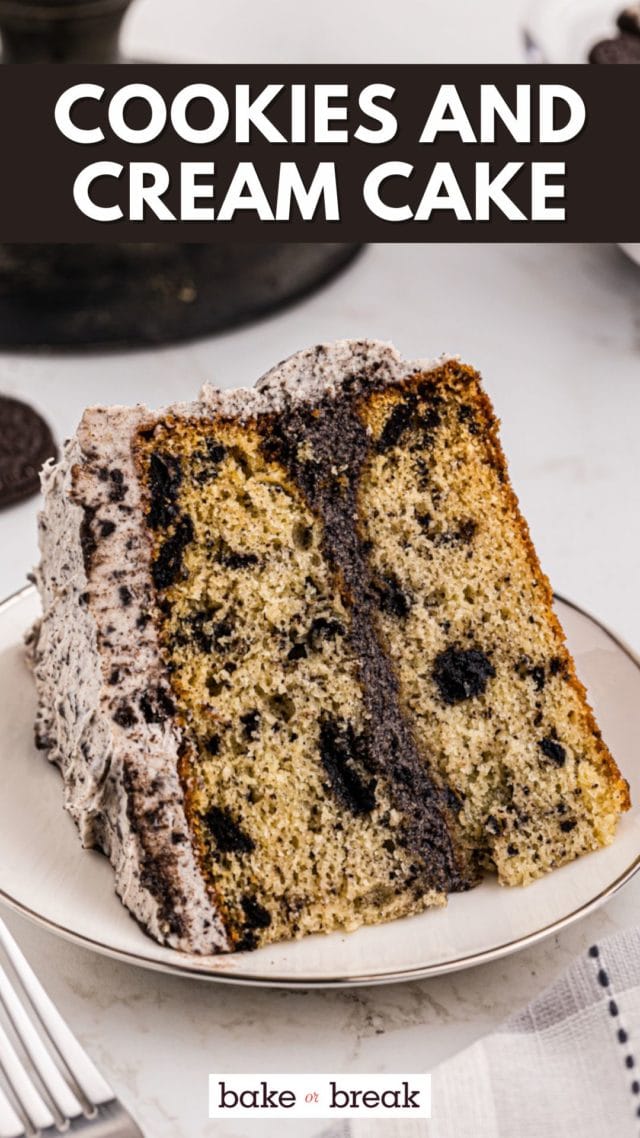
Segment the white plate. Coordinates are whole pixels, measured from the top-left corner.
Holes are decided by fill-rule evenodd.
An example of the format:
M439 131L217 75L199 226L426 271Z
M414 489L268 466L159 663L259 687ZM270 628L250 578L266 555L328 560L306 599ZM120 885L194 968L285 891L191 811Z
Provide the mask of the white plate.
M446 908L347 935L314 936L249 953L205 958L178 953L154 943L131 919L114 894L111 866L101 854L82 850L73 823L63 810L60 775L33 746L34 688L23 657L22 635L39 610L36 593L30 587L0 605L0 897L12 907L48 928L96 951L139 965L184 975L229 982L292 987L368 984L411 979L460 969L505 955L549 935L601 905L640 867L640 809L636 807L623 818L614 845L562 868L525 889L503 889L490 878L470 893L452 896ZM586 683L604 734L631 787L633 801L640 801L640 764L636 756L640 727L640 667L627 649L593 619L565 601L558 601L558 610L582 679Z

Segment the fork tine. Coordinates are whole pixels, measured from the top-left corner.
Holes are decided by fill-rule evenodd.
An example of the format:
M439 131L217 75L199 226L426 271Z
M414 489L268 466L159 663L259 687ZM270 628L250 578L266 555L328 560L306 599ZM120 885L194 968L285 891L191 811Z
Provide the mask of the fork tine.
M21 1004L3 968L0 965L0 999L26 1052L49 1096L59 1111L61 1121L70 1119L82 1113L82 1106L67 1084L43 1043Z
M37 1015L72 1077L78 1085L91 1106L97 1106L114 1098L114 1092L95 1066L62 1018L32 970L3 921L0 918L0 941Z
M20 1105L26 1117L36 1131L55 1125L55 1118L37 1090L26 1071L4 1029L0 1025L0 1065L4 1072L7 1082Z
M0 1135L4 1138L21 1138L24 1134L24 1127L3 1091L0 1087Z

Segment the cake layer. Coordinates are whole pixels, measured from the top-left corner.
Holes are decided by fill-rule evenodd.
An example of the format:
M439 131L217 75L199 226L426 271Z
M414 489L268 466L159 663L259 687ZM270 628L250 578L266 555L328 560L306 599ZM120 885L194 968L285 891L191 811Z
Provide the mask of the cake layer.
M358 408L374 442L360 481L357 505L365 539L370 542L373 579L391 580L402 605L380 605L376 620L397 668L402 702L429 759L461 804L457 816L468 844L496 869L502 884L525 884L542 873L612 840L620 811L627 806L627 791L601 738L566 647L564 636L552 609L552 590L541 569L509 483L491 407L472 370L451 363L424 377L414 377L390 398L377 394Z

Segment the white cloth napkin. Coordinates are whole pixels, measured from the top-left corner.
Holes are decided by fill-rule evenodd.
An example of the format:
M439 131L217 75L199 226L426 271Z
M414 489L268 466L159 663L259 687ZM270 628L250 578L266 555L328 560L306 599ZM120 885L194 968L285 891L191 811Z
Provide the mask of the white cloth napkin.
M640 1138L640 929L606 938L572 963L566 972L527 1007L510 1018L501 1027L434 1070L432 1081L432 1121L354 1121L330 1128L322 1138L580 1138Z

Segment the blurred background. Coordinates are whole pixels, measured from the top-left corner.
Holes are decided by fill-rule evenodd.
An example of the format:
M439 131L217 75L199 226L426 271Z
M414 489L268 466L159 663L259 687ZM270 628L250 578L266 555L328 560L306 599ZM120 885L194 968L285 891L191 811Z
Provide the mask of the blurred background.
M525 10L531 7L530 0L458 0L394 0L326 0L312 5L293 0L235 0L230 4L215 3L210 0L136 0L124 26L123 44L124 52L136 58L173 59L178 62L311 63L345 62L356 63L513 63L522 60L520 28Z

